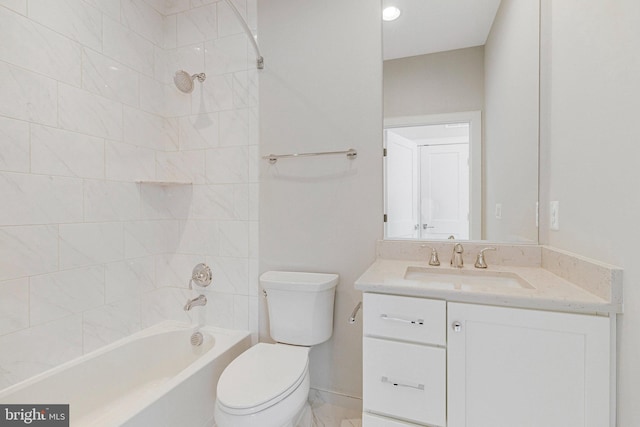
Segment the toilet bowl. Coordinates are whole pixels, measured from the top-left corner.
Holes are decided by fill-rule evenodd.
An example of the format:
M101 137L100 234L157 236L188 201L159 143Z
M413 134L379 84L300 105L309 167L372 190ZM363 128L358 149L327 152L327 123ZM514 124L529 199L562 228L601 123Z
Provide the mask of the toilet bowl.
M218 382L215 410L215 420L218 427L310 427L308 396L310 387L309 370L309 355L310 347L328 340L332 334L335 288L338 282L338 274L288 272L266 272L259 279L266 293L270 322L270 333L276 344L258 343L231 362L225 369Z
M259 343L241 355L230 364L220 377L215 412L215 418L219 427L233 426L238 427L295 427L307 404L309 391L308 348L288 345Z

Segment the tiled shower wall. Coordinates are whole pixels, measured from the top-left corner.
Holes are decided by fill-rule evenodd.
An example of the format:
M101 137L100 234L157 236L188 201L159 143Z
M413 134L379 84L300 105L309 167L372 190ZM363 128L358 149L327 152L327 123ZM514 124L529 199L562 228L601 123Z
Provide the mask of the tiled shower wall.
M226 3L197 0L0 0L0 245L0 389L165 319L193 320L225 327L257 330L257 100L257 73L248 41ZM205 261L214 269L214 285L207 292L209 305L193 309L190 319L182 308L187 299L198 295L186 288L193 265ZM180 68L192 73L207 72L207 80L190 95L179 93L171 83L173 73ZM256 31L255 0L233 1ZM176 181L180 184L160 185L155 181Z

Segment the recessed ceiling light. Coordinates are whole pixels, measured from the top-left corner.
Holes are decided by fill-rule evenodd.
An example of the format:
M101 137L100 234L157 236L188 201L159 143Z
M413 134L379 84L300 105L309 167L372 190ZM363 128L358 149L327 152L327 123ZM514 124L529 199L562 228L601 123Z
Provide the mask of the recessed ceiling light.
M397 7L392 6L384 8L382 13L382 17L384 21L392 21L396 19L400 16L401 12Z

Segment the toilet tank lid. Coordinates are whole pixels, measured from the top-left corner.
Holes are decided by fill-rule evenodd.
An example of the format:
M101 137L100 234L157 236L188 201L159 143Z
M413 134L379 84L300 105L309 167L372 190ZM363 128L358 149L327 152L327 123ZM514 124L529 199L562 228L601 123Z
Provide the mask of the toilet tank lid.
M260 282L265 289L293 290L305 292L316 292L331 289L337 285L339 278L339 274L323 273L297 272L283 271L267 271L260 276Z

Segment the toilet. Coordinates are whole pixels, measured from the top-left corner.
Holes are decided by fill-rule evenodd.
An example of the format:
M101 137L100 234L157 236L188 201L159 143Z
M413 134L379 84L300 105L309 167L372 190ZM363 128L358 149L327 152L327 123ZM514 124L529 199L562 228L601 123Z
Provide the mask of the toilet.
M310 417L307 401L310 387L309 370L309 351L311 346L327 341L332 336L334 298L339 276L334 274L270 271L260 275L260 282L266 295L270 325L270 336L277 344L259 343L243 353L229 364L222 373L218 382L215 410L216 427L306 427L305 417Z

